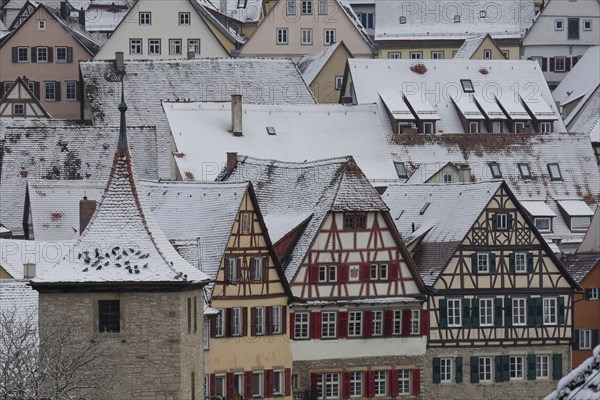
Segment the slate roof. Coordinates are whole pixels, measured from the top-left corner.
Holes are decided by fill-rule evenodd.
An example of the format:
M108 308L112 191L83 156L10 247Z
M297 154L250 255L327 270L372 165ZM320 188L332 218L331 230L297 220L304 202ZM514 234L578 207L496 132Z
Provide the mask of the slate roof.
M298 68L302 74L304 79L309 85L311 84L339 46L343 46L351 54L342 41L341 41L321 52L306 55L301 57L297 64Z
M74 241L39 241L11 239L0 239L0 266L15 279L20 280L24 279L24 263L35 263L37 271L47 268L57 262L63 257L70 254Z
M260 158L276 157L280 160L298 162L352 155L369 179L392 179L397 177L387 144L385 132L375 105L347 106L337 104L331 105L298 105L294 104L272 105L243 104L243 136L237 137L231 133L231 103L165 103L164 107L177 148L175 161L183 178L190 180L213 180L226 160L225 152L236 152ZM268 135L267 127L274 127L275 135Z
M466 38L461 46L452 59L470 59L486 37L488 35L486 34L476 36L467 38Z
M386 1L376 1L376 7L377 23L375 29L375 40L380 42L398 40L408 41L415 40L454 40L476 35L488 33L495 39L521 39L532 24L534 16L533 0L506 0L499 2L492 0L482 0L476 3L463 3L450 0L437 0L433 2L416 2L408 0L388 0ZM486 10L486 17L481 19L480 10ZM406 23L398 23L402 16L406 17ZM460 22L455 22L455 15L460 15Z
M425 235L422 239L422 248L417 254L415 258L419 271L426 285L432 285L460 244L478 217L501 186L501 181L492 181L468 184L436 185L427 184L411 185L394 184L389 186L382 197L388 207L395 224L405 243L408 244L417 239L417 235ZM429 204L425 211L420 213L426 204Z
M593 96L588 99L588 104L586 104L579 118L574 123L571 129L572 132L579 132L589 134L590 138L593 143L600 143L600 112L597 111L600 110L600 87Z
M600 345L594 348L592 356L584 361L570 372L558 382L557 389L548 395L544 400L579 400L596 399L600 390Z
M13 315L17 323L22 322L31 323L37 325L38 307L38 293L29 286L27 281L23 280L10 280L0 280L0 318L5 317L4 321L11 320Z
M561 200L584 200L593 210L600 201L600 177L588 136L583 134L556 134L539 135L492 134L470 135L408 135L396 136L391 147L395 161L405 163L411 182L424 182L449 162L469 165L474 181L478 182L493 179L489 165L493 162L498 163L503 178L520 201L542 200L557 216L553 222L553 232L543 234L546 239L579 240L583 239L583 234L571 232L565 221L561 218L557 202ZM558 163L563 180L551 180L548 169L548 163ZM518 168L518 163L528 163L532 176L529 180L522 178Z
M278 232L290 231L298 226L298 220L307 215L312 215L293 249L287 265L284 266L287 280L292 281L322 224L323 220L330 211L388 211L387 207L358 167L352 157L344 157L301 163L297 163L258 159L246 156L239 156L236 168L226 179L230 181L252 181L261 210L269 229L268 221L281 216L299 215L297 219L284 219L291 224L286 229L279 227ZM279 239L274 237L273 243Z
M520 111L525 113L524 119L531 119L521 104L526 103L533 112L539 112L540 106L554 114L540 119L555 118L553 132L567 132L556 105L537 61L511 60L418 60L418 64L424 65L427 71L423 74L413 72L410 68L416 64L415 60L359 59L349 59L347 66L355 95L355 99L358 104L379 103L381 116L387 118L379 94L392 92L419 99L424 103L428 102L436 111L440 118L436 125L437 133L464 133L466 128L462 125L455 101L463 99L473 104L473 96L485 112L491 113L494 109L498 110L498 101L502 102L504 108L509 112ZM460 80L471 80L475 93L465 93ZM505 119L506 115L502 114L501 119ZM496 118L490 114L491 120Z
M0 201L0 220L18 236L23 236L23 219L26 185L28 179L86 179L106 182L110 172L112 159L118 135L118 128L109 126L89 126L79 123L55 120L24 120L16 121L0 122L0 130L4 136L4 141L0 140L0 186L2 201ZM157 161L158 143L165 143L158 137L155 127L140 126L129 128L131 150L140 176L149 179L158 179ZM159 148L166 148L164 144Z
M561 257L561 261L569 273L577 283L581 283L582 281L594 267L600 267L600 252L588 252L580 253L567 254Z

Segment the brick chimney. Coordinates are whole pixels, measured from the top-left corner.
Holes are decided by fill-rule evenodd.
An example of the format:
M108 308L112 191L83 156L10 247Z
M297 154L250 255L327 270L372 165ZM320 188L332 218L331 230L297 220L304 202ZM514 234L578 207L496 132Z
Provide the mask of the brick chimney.
M460 164L458 166L459 182L464 183L472 182L472 178L471 169L469 165L467 164Z
M80 202L79 208L80 218L80 228L79 233L81 235L87 226L96 209L96 200L88 200L85 196Z
M237 165L237 152L227 152L227 160L226 169L227 175L230 175L233 171Z
M232 132L234 136L242 136L242 95L232 95L231 98L232 128Z

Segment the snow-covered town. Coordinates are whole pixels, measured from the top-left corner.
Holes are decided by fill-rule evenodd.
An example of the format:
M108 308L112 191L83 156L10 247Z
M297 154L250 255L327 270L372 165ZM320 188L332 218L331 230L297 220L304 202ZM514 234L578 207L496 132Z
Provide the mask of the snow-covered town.
M0 0L0 400L367 400L600 400L600 0Z

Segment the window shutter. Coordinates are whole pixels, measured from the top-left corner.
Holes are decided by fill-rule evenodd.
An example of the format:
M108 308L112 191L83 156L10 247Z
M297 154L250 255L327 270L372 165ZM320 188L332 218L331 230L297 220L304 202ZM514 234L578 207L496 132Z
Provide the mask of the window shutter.
M549 60L549 69L552 73L555 69L555 59L554 57L550 57Z
M534 257L533 253L527 253L527 272L529 273L533 273L534 271Z
M225 311L225 337L231 337L232 335L232 312L231 308L226 308Z
M527 370L527 379L530 380L535 380L536 378L536 355L534 354L529 354L527 357L527 365L528 363Z
M267 257L263 257L262 262L262 280L263 282L268 283L269 281L269 258Z
M394 311L392 310L385 310L384 313L384 324L383 329L384 337L389 337L393 336L393 323Z
M256 307L252 307L251 310L251 336L256 336L257 316L257 311Z
M284 387L284 391L285 389L284 395L287 396L291 396L291 368L285 368L284 373L284 380L285 378Z
M513 227L513 215L512 213L508 213L507 218L507 225L508 229L512 229Z
M367 376L367 397L371 398L374 397L375 392L374 383L374 377L375 371L371 370L372 371L368 371L364 374Z
M227 397L233 400L235 392L234 387L234 373L232 372L228 372L226 376L227 376Z
M509 272L510 274L514 274L515 272L515 253L511 253L510 255L509 253Z
M251 400L253 397L253 385L252 387L253 379L253 372L251 371L246 371L245 374L245 399L247 400ZM210 394L213 395L215 394Z
M490 274L495 274L496 272L496 254L492 252L492 253L489 254L489 268Z
M311 373L310 376L310 387L311 391L315 397L318 389L318 375L315 373Z
M364 320L363 325L364 323L363 332L363 337L368 338L372 337L372 333L373 327L372 325L373 315L372 311L365 311L364 314Z
M273 397L273 382L274 372L272 369L268 369L264 371L264 396L265 398L269 398Z
M294 312L290 312L289 331L289 337L292 341L295 337L295 314Z
M12 63L18 63L18 48L16 47L12 47Z
M240 257L239 256L236 260L236 266L235 264L236 274L236 279L239 281L243 280L242 279L242 258Z
M441 373L440 358L433 357L432 371L433 379L433 383L440 383L441 381L441 377L440 375Z
M415 396L419 396L421 392L421 387L420 383L421 379L420 369L416 368L412 370L413 388L413 395ZM397 378L396 376L396 386L397 384Z
M512 299L508 297L504 298L504 323L506 327L508 327L512 326Z
M584 289L584 299L586 300L590 300L591 296L591 289Z
M542 71L545 72L547 71L548 67L548 59L546 57L542 57Z
M338 268L339 279L338 279L340 283L347 283L349 280L349 266L346 264L340 264Z
M215 338L216 336L216 317L208 318L209 322L210 336L211 338Z
M54 61L54 53L53 55L54 48L52 47L47 47L48 61L49 63Z
M477 268L477 255L476 253L472 253L471 256L471 257L472 274L476 276L478 271Z
M578 56L574 56L573 58L572 56L572 64L571 64L573 68L576 65L579 60L579 57Z
M498 327L503 325L502 324L503 310L502 303L502 299L500 298L496 298L494 299L495 309L495 314L494 325Z
M350 373L348 372L343 372L342 375L342 395L344 399L349 399L350 397Z
M471 316L470 320L471 320L470 326L474 327L478 327L479 325L479 299L475 298L474 298L472 299L471 300Z
M558 298L557 316L558 324L563 325L565 322L565 314L564 297L560 296Z
M510 379L510 363L509 365L510 356L508 355L503 355L502 358L502 380L505 381L509 381Z
M348 312L346 311L340 311L337 316L338 320L338 337L341 338L347 338L348 334Z
M502 382L502 356L495 356L495 382Z
M40 82L36 82L38 81L34 82L34 94L35 96L39 101L40 97Z
M430 331L430 317L429 310L421 310L421 335L423 336L427 336L428 338Z
M569 57L565 57L565 69L566 71L570 71L571 69L571 58Z
M479 381L479 369L478 362L479 360L477 356L471 356L470 359L470 376L471 374L470 381L472 383L478 383Z
M527 325L530 326L535 326L536 324L535 312L536 310L536 299L534 298L527 298Z
M455 360L455 371L456 369L455 379L456 383L462 383L463 381L463 361L462 357L456 357Z
M37 47L31 47L31 62L36 63L37 63Z
M308 266L309 272L309 283L318 283L319 272L319 268L318 265L310 265Z
M362 263L360 266L360 279L362 282L366 282L370 280L370 265L367 263Z
M470 327L472 322L470 318L470 303L469 299L462 299L462 326L465 327Z
M563 377L562 368L562 354L558 353L557 354L553 354L553 378L554 380L558 380L562 378Z
M213 372L213 374L210 374L210 396L215 396L216 388L216 376Z
M446 328L447 326L447 300L442 298L439 302L439 327L442 328Z
M282 306L281 309L281 322L280 320L281 326L281 333L282 335L286 335L287 333L287 328L288 324L287 319L287 306Z
M272 335L273 330L272 327L272 308L272 306L265 307L265 331L266 335Z
M402 336L408 336L410 335L411 315L411 310L409 309L406 309L402 310Z
M71 47L67 47L67 61L68 63L72 63L73 61L73 48Z
M396 281L400 279L400 275L399 270L400 272L400 267L399 262L392 262L391 264L390 262L389 280L394 281Z
M543 324L543 299L541 298L537 298L535 299L536 303L536 326L542 326Z
M598 330L592 330L591 335L591 346L593 349L598 346Z
M391 369L389 375L390 386L389 387L389 395L392 397L397 397L398 395L398 370L394 369ZM346 397L344 398L350 398L348 397L350 396Z
M497 230L497 215L498 214L494 213L492 215L492 230L495 231Z
M580 330L574 330L574 334L573 347L574 350L579 350L580 346L579 340L580 336Z
M60 101L61 99L61 82L59 81L55 81L55 101Z
M312 338L316 339L320 339L321 338L322 328L322 317L321 312L313 312L311 316L311 320L313 323L313 327Z
M244 307L242 309L242 322L241 320L242 327L241 332L244 337L248 335L247 329L248 325L248 320L247 309L248 308Z

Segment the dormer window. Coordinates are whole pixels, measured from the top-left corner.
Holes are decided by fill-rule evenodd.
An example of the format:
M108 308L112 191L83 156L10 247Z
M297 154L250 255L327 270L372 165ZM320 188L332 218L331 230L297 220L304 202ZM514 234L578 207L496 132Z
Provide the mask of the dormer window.
M407 179L408 177L406 167L404 162L395 162L394 164L398 177L402 179Z
M454 23L460 23L461 18L460 15L455 15L454 18Z
M433 122L424 122L423 125L423 133L428 134L433 134Z
M490 170L494 179L501 179L502 177L502 175L499 164L494 162L489 164Z
M479 133L479 123L475 121L471 121L470 123L469 121L469 133Z
M531 173L530 168L528 163L519 163L518 166L521 177L525 180L530 180L531 178Z
M400 16L399 21L400 24L406 24L407 20L406 21L406 16Z
M552 229L551 217L535 217L534 220L534 224L537 229L541 232L550 232Z
M562 180L563 179L561 173L558 163L548 163L547 166L551 179L554 181Z
M460 81L464 92L467 93L474 93L474 88L471 80L469 79L461 79Z

